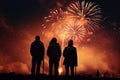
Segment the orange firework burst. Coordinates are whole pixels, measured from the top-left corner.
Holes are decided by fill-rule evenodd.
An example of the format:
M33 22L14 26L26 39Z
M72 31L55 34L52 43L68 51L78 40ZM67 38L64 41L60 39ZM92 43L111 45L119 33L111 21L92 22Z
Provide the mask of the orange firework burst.
M59 39L63 41L64 39L69 40L67 39L72 39L76 42L80 42L86 37L88 37L85 35L90 35L87 33L91 32L94 33L92 32L99 28L100 23L99 23L101 20L101 8L99 8L99 6L95 4L96 3L81 1L83 2L76 1L78 2L74 2L67 6L65 11L64 11L60 8L61 9L57 9L51 10L48 16L44 18L45 22L42 26L43 26L44 30L48 31L48 33L59 38ZM77 23L74 23L75 22ZM43 32L44 34L44 31Z
M72 17L76 18L76 20L79 20L80 24L85 27L88 31L95 31L93 30L98 29L100 24L99 23L101 20L102 16L101 13L102 15L101 9L98 4L97 6L95 3L82 1L81 2L77 1L78 2L74 2L72 3L68 6L66 8L69 14L71 14L71 18Z
M44 17L45 22L46 23L42 25L45 29L47 25L50 24L52 25L53 24L58 21L62 19L63 15L62 14L63 12L61 8L57 9L50 10L50 12L48 16Z
M65 39L68 40L72 39L73 40L76 42L80 42L85 38L86 34L86 29L83 27L79 25L81 24L75 23L71 24L72 25L69 24L67 25L63 28L64 30L63 34L66 35Z

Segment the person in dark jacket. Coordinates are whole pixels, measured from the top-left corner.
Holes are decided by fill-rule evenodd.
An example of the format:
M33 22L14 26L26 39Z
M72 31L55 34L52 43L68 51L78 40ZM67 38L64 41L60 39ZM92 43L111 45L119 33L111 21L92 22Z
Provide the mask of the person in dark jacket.
M65 65L66 72L66 76L68 76L69 70L69 66L70 68L72 77L73 75L74 77L74 67L77 66L77 52L75 47L73 47L73 40L71 40L68 42L68 46L66 47L65 48L63 52L64 60L63 65Z
M56 72L54 72L57 77L58 73L58 68L61 55L61 49L59 43L57 43L57 39L56 38L52 38L52 39L49 44L47 52L47 54L49 58L49 74L51 77L52 73L52 69L54 64L54 71Z
M37 36L35 37L35 41L33 41L30 48L30 52L32 57L32 69L31 70L32 75L35 75L35 72L36 72L36 75L39 75L39 72L40 72L40 65L42 60L44 59L44 45L42 41L40 41L40 36ZM36 68L36 69L35 69ZM35 71L36 70L36 71Z

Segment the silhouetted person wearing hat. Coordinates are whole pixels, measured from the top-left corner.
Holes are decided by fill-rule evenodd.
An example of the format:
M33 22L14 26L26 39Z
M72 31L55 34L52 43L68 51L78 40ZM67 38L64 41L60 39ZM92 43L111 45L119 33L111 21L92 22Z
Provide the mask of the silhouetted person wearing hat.
M72 77L73 75L74 77L74 67L77 66L77 52L75 47L73 47L73 40L71 40L68 42L68 46L66 47L65 48L63 52L64 60L63 65L65 65L66 72L66 76L68 76L69 70L69 66L70 68Z
M30 52L32 57L32 67L31 71L32 75L35 75L36 72L36 75L39 75L40 70L40 66L41 62L44 58L44 45L42 41L40 41L40 37L38 36L36 36L35 39L35 41L33 41L30 48Z
M53 64L54 66L54 72L57 77L58 73L58 68L61 55L61 49L59 43L57 43L57 39L56 38L52 38L52 39L49 44L47 52L47 54L49 58L49 73L50 77L52 74Z

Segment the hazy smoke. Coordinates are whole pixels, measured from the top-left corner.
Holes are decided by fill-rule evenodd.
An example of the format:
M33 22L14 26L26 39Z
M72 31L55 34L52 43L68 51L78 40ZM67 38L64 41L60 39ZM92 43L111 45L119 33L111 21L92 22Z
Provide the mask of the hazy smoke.
M34 37L36 34L41 35L41 40L44 42L45 46L45 50L47 50L47 48L49 41L52 37L53 36L48 35L49 37L42 36L41 33L41 28L39 24L37 26L37 24L35 25L28 25L16 26L20 28L18 30L17 27L14 31L14 32L3 34L0 41L0 72L14 72L18 73L29 74L30 73L31 65L31 58L29 50L31 42L34 40ZM104 32L93 35L93 37L89 38L89 40L85 43L82 44L82 43L75 45L77 47L78 57L78 62L77 73L81 73L83 72L88 73L92 73L96 71L97 70L99 70L104 73L105 72L107 71L113 73L118 73L119 68L120 66L118 60L119 62L119 57L118 59L119 54L116 51L114 47L118 45L117 44L109 35L108 37L108 33L109 32L103 31ZM48 58L45 54L45 72L47 75L48 71ZM63 69L64 69L64 67L61 62L61 64ZM9 36L5 37L3 37L7 35ZM103 35L106 34L107 34L107 35ZM35 26L37 27L34 27Z

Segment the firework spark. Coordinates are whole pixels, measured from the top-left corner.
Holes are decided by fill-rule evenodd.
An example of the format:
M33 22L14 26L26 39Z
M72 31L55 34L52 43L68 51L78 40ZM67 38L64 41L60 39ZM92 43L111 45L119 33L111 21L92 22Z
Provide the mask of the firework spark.
M98 4L97 6L96 4L92 2L88 2L82 1L83 2L76 1L78 2L74 2L72 3L67 7L66 8L69 14L70 12L71 16L72 17L73 17L77 19L77 21L78 19L82 26L83 26L89 31L93 31L99 28L99 22L100 22L102 17L101 14L102 14L101 9Z

